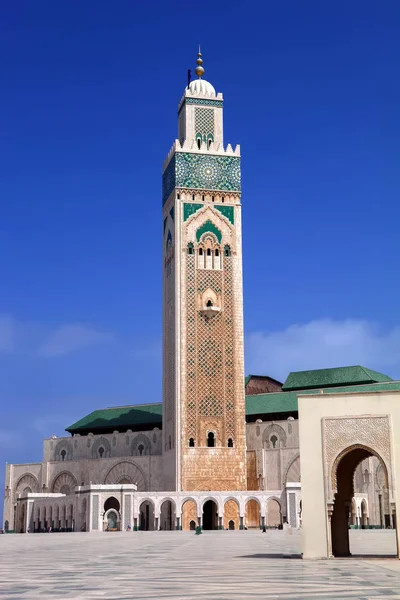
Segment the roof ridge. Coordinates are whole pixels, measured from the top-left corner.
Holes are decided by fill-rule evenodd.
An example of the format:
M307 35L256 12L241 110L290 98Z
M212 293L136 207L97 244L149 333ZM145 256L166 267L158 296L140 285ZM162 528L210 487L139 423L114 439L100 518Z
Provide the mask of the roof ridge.
M119 408L130 408L147 406L162 405L162 401L160 402L156 402L140 404L128 405L123 405L106 407L102 409L94 409L97 410L111 410Z

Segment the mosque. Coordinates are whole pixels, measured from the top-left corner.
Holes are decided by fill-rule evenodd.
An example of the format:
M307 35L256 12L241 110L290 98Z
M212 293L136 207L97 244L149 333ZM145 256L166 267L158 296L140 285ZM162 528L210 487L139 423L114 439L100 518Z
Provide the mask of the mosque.
M316 431L299 427L299 396L324 401L329 397L370 396L400 392L400 382L360 365L289 373L284 383L265 375L244 376L240 147L223 143L223 98L205 78L202 57L199 51L195 79L189 83L178 106L178 135L164 163L162 181L163 283L163 395L160 403L98 409L66 428L67 435L44 440L43 462L6 465L3 529L16 532L75 531L161 530L226 529L300 527L302 523L302 484L300 464L300 440L320 435ZM346 503L346 527L396 527L390 476L378 453L360 454Z

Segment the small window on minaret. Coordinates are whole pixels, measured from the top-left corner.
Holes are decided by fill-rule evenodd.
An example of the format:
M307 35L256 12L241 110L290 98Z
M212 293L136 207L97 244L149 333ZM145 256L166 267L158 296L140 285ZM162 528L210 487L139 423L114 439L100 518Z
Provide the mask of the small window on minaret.
M192 197L192 201L196 200L195 199L195 195L193 193Z
M210 447L215 447L215 436L213 432L209 432L207 438L207 446Z
M219 255L219 251L217 248L215 251L215 256L218 257Z
M193 253L194 255L194 248L193 243L189 243L188 246L188 254L192 255Z
M195 447L195 445L194 438L190 438L189 443L189 447Z
M64 461L66 456L66 452L64 449L61 451L61 455L62 461Z
M212 202L214 202L214 198L215 199L213 195L212 197Z
M210 300L208 300L206 306L208 307L212 307L213 305L212 301Z
M202 148L201 147L201 138L197 138L197 141L198 149Z
M224 197L222 197L222 203L224 203Z
M233 447L233 440L234 439L230 438L228 440L228 447Z
M180 199L180 195L179 192L177 195L177 199Z
M203 254L203 250L201 247L199 250L199 255L202 256Z
M229 245L225 245L224 250L224 254L226 257L230 257L231 255L231 250Z
M209 247L207 250L207 256L211 256L211 250Z
M205 197L203 194L202 199L203 203L205 201Z

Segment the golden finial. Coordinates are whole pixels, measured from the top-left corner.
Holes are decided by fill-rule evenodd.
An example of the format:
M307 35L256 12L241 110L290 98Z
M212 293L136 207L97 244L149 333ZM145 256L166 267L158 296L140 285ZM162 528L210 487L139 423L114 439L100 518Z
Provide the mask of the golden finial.
M201 57L202 57L202 54L200 48L200 44L199 46L198 56L197 63L198 67L197 65L196 71L195 71L199 78L201 78L205 71L203 67L202 68L203 61Z

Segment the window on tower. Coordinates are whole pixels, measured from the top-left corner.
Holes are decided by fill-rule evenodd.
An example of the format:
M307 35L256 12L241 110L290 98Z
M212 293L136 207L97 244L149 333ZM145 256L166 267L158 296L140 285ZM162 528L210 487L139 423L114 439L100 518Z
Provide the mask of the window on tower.
M229 257L231 256L231 250L229 245L225 245L224 250L224 256Z
M234 439L230 438L228 440L228 447L233 447L233 440Z
M194 254L194 248L193 243L188 243L188 247L187 251L190 255Z
M189 441L189 447L195 447L195 445L194 438L190 438Z
M211 256L211 250L209 247L207 250L207 256Z
M201 248L199 248L199 255L202 256L203 254L203 249Z
M209 432L207 438L207 446L210 447L215 447L215 435L213 432Z

